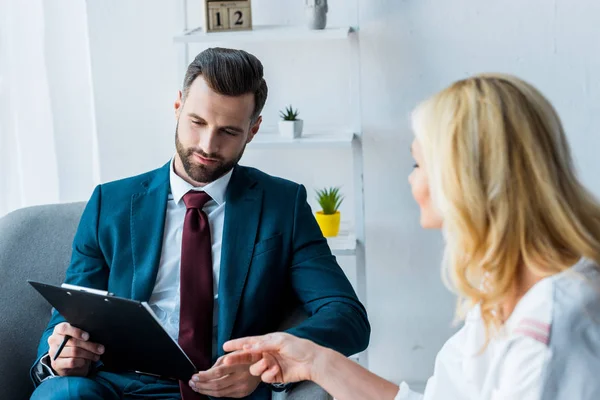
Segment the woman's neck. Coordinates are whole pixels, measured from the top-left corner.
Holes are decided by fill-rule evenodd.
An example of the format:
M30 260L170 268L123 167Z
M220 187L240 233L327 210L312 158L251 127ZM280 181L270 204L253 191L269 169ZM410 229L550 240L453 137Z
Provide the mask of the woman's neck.
M501 310L503 317L503 321L506 322L523 296L538 282L543 278L536 275L528 268L521 266L519 270L517 277L507 299L502 306Z

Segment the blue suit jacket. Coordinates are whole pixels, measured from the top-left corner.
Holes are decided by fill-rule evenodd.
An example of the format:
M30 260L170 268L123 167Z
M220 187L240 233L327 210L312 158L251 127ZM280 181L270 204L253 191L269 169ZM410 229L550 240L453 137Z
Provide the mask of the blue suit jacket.
M222 344L229 339L277 331L294 304L302 304L310 317L287 332L334 349L346 355L358 353L368 346L370 328L365 310L329 248L306 200L306 190L302 185L270 176L252 168L236 166L227 190L219 287L218 356L223 355ZM65 282L109 291L120 297L148 301L153 290L160 260L167 202L169 191L169 162L162 168L137 176L97 186L84 211L73 242L72 260L67 270ZM55 312L39 344L38 359L48 352L47 339L56 324L65 320ZM262 385L249 399L270 399L268 389Z

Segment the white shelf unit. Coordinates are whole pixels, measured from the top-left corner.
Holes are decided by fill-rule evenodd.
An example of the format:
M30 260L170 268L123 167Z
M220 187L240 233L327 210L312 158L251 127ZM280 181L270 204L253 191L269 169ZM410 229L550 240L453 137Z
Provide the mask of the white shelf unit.
M216 32L204 32L202 27L186 30L174 37L174 42L185 43L220 42L224 41L229 42L243 42L247 43L271 41L272 42L317 40L346 39L355 29L351 27L343 27L327 28L323 30L310 30L304 27L294 26L266 25L259 25L248 31Z
M250 148L341 148L350 148L354 140L360 140L360 136L352 132L339 132L333 133L321 129L316 132L304 132L300 138L293 139L283 137L275 131L261 129L259 132L248 146Z
M333 254L337 256L356 256L357 239L355 234L351 232L341 230L339 235L334 238L327 238L328 242Z
M259 135L248 145L248 149L252 148L273 149L282 148L303 151L313 148L345 148L352 152L354 196L354 225L352 230L347 229L342 221L339 236L327 239L333 254L337 256L350 256L355 258L356 272L356 291L362 303L367 307L366 284L365 235L362 135L360 117L360 106L358 102L354 115L353 129L346 131L325 128L316 130L303 132L302 137L297 139L287 139L280 136L276 130L261 130ZM318 42L334 40L351 40L354 58L351 63L355 96L359 97L360 86L359 82L360 64L358 42L358 28L353 26L331 27L321 30L310 30L303 26L255 26L249 31L216 32L206 33L199 27L188 29L188 14L187 0L181 0L182 32L174 36L173 40L180 46L179 60L181 74L189 64L189 45L196 43L216 43L220 45L228 43L270 43L290 41L313 41ZM367 368L367 350L349 357Z

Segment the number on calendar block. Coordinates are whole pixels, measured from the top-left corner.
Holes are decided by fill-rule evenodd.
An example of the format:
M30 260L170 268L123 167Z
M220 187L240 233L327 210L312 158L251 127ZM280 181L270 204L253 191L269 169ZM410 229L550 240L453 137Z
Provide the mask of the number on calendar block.
M246 30L252 29L251 1L247 0L236 1L229 0L205 0L205 32L225 31Z
M219 8L211 8L210 10L209 25L211 29L215 31L220 30L225 30L229 29L229 20L228 9L224 7Z

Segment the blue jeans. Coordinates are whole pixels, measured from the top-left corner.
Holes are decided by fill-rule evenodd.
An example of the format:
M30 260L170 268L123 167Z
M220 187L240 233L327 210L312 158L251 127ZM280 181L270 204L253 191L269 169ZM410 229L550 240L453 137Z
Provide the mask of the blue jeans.
M88 377L58 377L49 379L41 383L33 393L31 400L74 400L78 399L93 400L150 399L173 400L181 400L178 381L166 380L131 372L121 373L116 373L104 371L100 371Z

